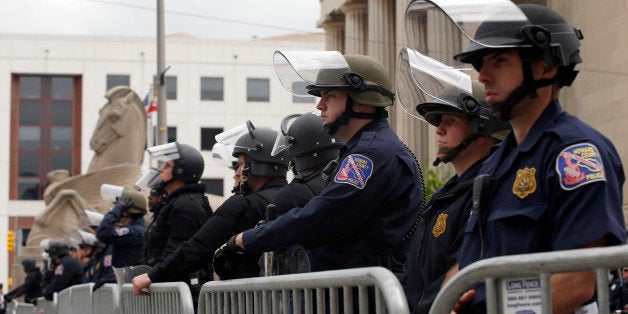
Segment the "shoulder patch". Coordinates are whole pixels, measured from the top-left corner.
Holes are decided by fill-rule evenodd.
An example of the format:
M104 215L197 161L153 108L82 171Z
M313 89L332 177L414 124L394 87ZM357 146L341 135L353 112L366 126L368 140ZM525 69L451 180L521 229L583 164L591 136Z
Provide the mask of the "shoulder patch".
M584 185L598 181L606 181L604 166L598 150L593 144L587 143L580 143L568 147L562 150L556 160L556 170L559 176L560 184L564 190L572 190Z
M112 264L112 255L106 255L105 257L104 255L103 262L103 267L110 267Z
M127 227L114 227L114 230L118 236L122 236L128 234L129 232L129 228Z
M334 179L336 183L350 184L362 190L366 185L368 180L373 172L374 166L372 161L368 157L358 154L351 154L344 159Z
M58 265L55 269L54 274L57 275L62 275L64 270L64 266L61 264L62 265Z

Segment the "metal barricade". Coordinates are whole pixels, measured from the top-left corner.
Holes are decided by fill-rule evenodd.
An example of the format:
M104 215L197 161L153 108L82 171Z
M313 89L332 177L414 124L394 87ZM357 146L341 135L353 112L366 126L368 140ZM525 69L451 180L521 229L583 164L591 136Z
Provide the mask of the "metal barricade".
M168 314L194 314L194 308L191 293L189 288L184 282L169 282L167 283L154 283L150 285L150 296L139 296L133 294L133 288L132 284L123 284L120 290L120 303L121 313L126 314L155 314L159 313Z
M29 303L18 303L16 308L15 309L14 313L17 314L33 314L34 312L34 305Z
M104 285L92 293L92 314L120 314L119 295L119 290L117 284L113 284L109 283Z
M72 290L71 295L71 306L73 313L90 314L92 313L92 289L95 283L87 283L85 284L75 285L68 288Z
M37 304L35 308L35 313L40 314L56 314L57 312L57 295L56 292L53 296L53 300L51 301L47 300L43 297L41 297L37 298Z
M502 285L510 279L523 278L537 278L540 283L540 305L542 313L552 313L551 298L549 281L552 274L558 273L584 271L591 270L595 271L596 277L598 308L601 313L609 313L608 269L622 267L628 265L628 245L538 253L506 256L487 259L476 262L463 269L453 277L441 290L431 308L430 314L436 314L449 313L461 295L465 292L479 284L484 283L486 288L487 313L491 314L507 312L504 309L507 299Z
M285 313L314 313L314 310L325 313L328 308L328 313L351 313L355 310L360 313L373 312L401 314L410 312L402 287L394 274L385 268L379 267L369 267L342 270L296 274L222 281L214 281L204 284L200 293L198 305L198 313Z
M72 291L70 287L58 292L57 299L57 313L69 314L73 313L72 312L71 304L72 305L71 299L71 295Z

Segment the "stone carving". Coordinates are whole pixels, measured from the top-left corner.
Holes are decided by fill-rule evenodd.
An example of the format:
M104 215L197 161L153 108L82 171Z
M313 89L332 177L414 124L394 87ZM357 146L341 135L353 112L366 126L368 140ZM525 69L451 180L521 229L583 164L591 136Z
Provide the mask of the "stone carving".
M47 207L35 220L27 241L27 249L35 250L40 253L39 245L40 241L46 238L67 239L68 234L74 229L91 232L88 219L84 211L86 209L102 213L107 212L112 204L103 200L100 195L100 186L105 183L133 188L133 184L141 175L141 164L146 143L146 118L142 102L135 92L125 86L117 86L108 91L106 97L108 101L99 112L99 119L90 141L90 146L95 154L89 166L87 173L68 177L68 170L56 170L49 173L48 177L51 183L44 192L44 201Z

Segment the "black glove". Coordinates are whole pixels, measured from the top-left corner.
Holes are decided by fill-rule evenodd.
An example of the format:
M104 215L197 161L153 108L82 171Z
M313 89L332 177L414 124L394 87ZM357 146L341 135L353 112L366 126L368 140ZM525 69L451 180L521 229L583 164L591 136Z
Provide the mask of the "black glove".
M133 204L133 200L129 197L121 197L123 196L116 198L115 207L116 207L121 211L119 212L124 212L130 208Z
M244 261L245 250L239 247L235 243L235 235L228 240L228 241L215 251L212 263L213 268L216 273L223 280L236 278L239 266Z
M53 297L54 293L47 293L45 294L44 295L45 299L49 301L53 301Z
M93 285L92 291L95 291L107 283L116 283L115 277L114 275L110 275L105 277L104 277L94 282L94 287Z
M4 296L4 300L6 303L10 303L13 299L14 298L10 295L6 295Z

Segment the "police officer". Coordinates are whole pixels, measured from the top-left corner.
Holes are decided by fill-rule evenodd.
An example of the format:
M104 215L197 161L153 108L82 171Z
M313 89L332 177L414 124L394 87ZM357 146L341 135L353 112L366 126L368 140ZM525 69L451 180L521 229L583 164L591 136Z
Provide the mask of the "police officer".
M283 214L295 207L302 207L314 196L319 195L326 183L323 172L324 167L334 160L338 158L339 148L342 144L333 137L326 133L320 116L313 113L287 115L281 122L281 133L277 134L277 138L271 154L275 155L285 150L290 154L291 168L295 174L294 179L277 193L272 202L274 206L274 218ZM273 275L303 272L309 271L309 260L303 247L299 245L292 245L284 249L273 252L271 261L267 260L262 270L262 275ZM214 261L216 261L215 271L222 278L234 278L234 265L233 256L226 255L222 257L215 256Z
M277 132L267 129L257 129L248 121L236 128L242 130L230 132L236 140L234 144L233 156L238 158L238 173L242 176L243 182L253 193L245 195L234 195L229 198L216 210L214 214L190 240L180 244L180 248L146 273L133 279L134 293L139 294L147 294L140 290L147 287L153 282L177 281L181 273L198 270L205 266L210 264L214 251L230 237L238 232L251 228L264 217L266 207L281 188L287 184L285 177L288 169L289 158L285 151L273 157L271 152ZM247 256L236 273L238 278L257 276L259 272L258 260L259 254Z
M404 47L400 53L397 76L397 90L400 102L407 113L436 127L438 150L435 166L441 163L451 163L456 174L446 182L444 186L433 194L426 205L413 238L409 256L404 268L407 300L413 313L427 313L447 276L448 272L453 268L452 273L457 270L457 256L464 233L464 228L472 208L472 194L473 182L483 162L489 154L491 147L503 139L510 129L509 124L491 115L490 109L484 100L484 86L476 81L472 81L469 75L454 69L446 70L444 65L430 64L424 62L426 57L411 49ZM442 77L458 79L447 82ZM446 71L448 75L437 76L432 73L443 74ZM427 84L427 82L437 82L440 84ZM421 103L415 103L420 99Z
M52 258L55 264L54 273L50 285L43 290L43 294L46 299L52 301L53 299L53 294L74 285L82 283L82 272L83 268L78 260L69 255L69 247L67 243L59 240L52 240L49 245L47 252Z
M163 189L167 195L164 206L160 210L155 222L147 262L149 266L155 265L176 250L182 243L190 238L204 223L212 215L212 209L205 195L205 186L198 183L204 170L204 161L202 155L194 148L186 144L175 142L148 148L149 153L155 158L164 162L159 169L159 178L163 183Z
M146 198L139 192L125 188L112 209L106 213L101 223L97 233L98 239L104 243L113 246L112 253L112 266L119 268L134 265L140 260L146 232L146 228L143 217L146 212Z
M159 182L156 186L151 188L148 197L148 207L151 214L151 219L146 229L146 233L142 250L142 259L137 264L147 264L147 260L149 257L151 244L155 230L155 223L161 209L164 205L165 196L164 198L165 191L163 189L163 183Z
M409 231L418 214L423 200L422 177L416 158L389 127L385 108L392 105L394 101L390 79L382 65L370 57L362 55L342 55L337 52L277 52L275 56L276 68L283 85L295 93L307 93L321 97L317 107L320 112L326 131L343 142L339 155L340 162L328 172L329 182L320 195L313 198L303 207L293 209L271 222L233 237L222 250L243 251L255 253L274 250L293 244L298 243L309 249L311 271L316 271L373 266L383 266L399 273L406 259L407 245L403 238ZM307 81L289 81L296 77L311 78ZM296 73L284 76L291 65ZM316 65L315 69L308 68L307 64Z
M540 5L517 5L501 1L500 11L485 15L466 12L454 16L486 16L476 31L462 34L474 34L474 41L461 53L455 54L455 61L472 64L479 73L478 80L486 86L486 100L501 118L511 123L513 131L483 165L479 173L491 175L490 202L475 215L471 215L459 257L460 269L482 259L498 256L615 245L625 242L626 234L622 209L622 189L624 174L619 155L611 142L598 131L562 110L558 98L560 88L571 85L578 72L573 69L581 60L579 50L582 32L569 24L557 12ZM551 281L553 313L570 313L585 305L584 311L594 293L595 277L593 272L554 274ZM480 285L476 290L463 295L456 309L464 307L471 298L472 305L469 310L482 309L482 304L485 300L485 289ZM436 9L449 14L447 4ZM464 27L465 21L454 19L455 24ZM488 4L475 8L480 9L492 7ZM516 18L510 22L505 16Z
M23 284L15 289L11 291L4 296L4 300L7 302L11 302L11 300L19 297L24 296L24 300L26 303L37 304L37 298L42 296L41 286L42 276L40 269L36 265L36 261L32 258L25 258L21 263L23 269L26 274L26 277Z

